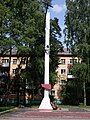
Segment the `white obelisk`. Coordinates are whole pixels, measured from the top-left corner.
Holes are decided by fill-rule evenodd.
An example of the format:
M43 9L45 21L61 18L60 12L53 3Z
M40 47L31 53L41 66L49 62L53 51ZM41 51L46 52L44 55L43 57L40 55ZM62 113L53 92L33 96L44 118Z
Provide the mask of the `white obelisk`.
M44 80L44 84L49 84L49 57L50 47L49 43L50 35L50 12L47 12L46 15L46 22L45 35L45 67ZM44 89L44 97L39 107L39 109L44 110L52 110L52 107L50 103L49 92L47 89Z

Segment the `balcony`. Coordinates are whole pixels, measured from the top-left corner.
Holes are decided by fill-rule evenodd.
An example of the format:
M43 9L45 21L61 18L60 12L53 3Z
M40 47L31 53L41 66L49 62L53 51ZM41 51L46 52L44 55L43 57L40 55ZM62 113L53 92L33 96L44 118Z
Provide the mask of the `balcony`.
M67 76L64 74L63 73L60 77L61 80L67 80Z
M67 79L74 79L75 77L73 75L69 74L67 75Z
M9 67L9 63L2 63L1 66L4 67Z

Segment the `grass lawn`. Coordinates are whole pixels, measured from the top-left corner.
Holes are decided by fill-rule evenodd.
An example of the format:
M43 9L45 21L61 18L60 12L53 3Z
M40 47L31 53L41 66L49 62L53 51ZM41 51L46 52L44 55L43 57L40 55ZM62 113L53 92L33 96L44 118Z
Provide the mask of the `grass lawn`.
M65 105L59 105L59 107L64 108L78 108L76 107L81 108L90 108L90 106L86 106L82 105L77 106Z
M15 107L12 106L8 107L0 107L0 112L8 110L13 108Z

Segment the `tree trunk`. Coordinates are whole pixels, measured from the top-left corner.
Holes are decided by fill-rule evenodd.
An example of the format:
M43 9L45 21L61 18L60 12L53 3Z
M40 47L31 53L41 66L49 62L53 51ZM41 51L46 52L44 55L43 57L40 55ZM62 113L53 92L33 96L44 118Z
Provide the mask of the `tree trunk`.
M18 108L19 104L19 86L17 84L17 105L16 105Z
M24 85L24 92L23 90L24 98L23 105L26 106L26 80L23 81Z
M86 106L86 89L85 80L83 84L84 92L84 106Z

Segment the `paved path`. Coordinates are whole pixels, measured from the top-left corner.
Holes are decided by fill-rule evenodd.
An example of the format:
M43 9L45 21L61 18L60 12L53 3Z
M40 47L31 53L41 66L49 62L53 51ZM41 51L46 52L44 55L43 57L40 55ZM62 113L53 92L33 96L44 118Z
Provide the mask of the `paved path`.
M74 109L63 109L50 112L43 112L42 110L42 112L37 109L27 108L20 108L14 111L9 113L3 114L0 116L0 120L90 120L90 111L88 111L81 109L76 108Z

